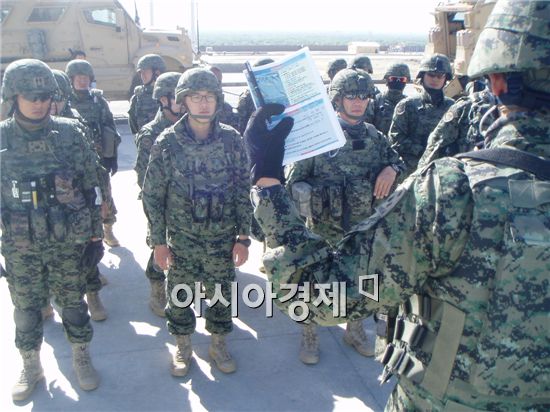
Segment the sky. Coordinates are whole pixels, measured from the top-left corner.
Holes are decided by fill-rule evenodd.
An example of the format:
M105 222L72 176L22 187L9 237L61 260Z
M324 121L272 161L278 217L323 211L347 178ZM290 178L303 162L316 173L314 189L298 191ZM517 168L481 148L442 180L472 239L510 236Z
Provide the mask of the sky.
M342 0L330 1L308 0L196 0L198 4L198 17L200 31L272 31L276 32L317 31L329 32L340 31L362 32L427 34L430 27L434 24L433 17L430 13L441 0ZM151 24L150 11L153 3L153 19L155 26L174 29L177 25L190 28L191 0L135 0L143 28ZM134 0L119 0L133 18L134 15Z

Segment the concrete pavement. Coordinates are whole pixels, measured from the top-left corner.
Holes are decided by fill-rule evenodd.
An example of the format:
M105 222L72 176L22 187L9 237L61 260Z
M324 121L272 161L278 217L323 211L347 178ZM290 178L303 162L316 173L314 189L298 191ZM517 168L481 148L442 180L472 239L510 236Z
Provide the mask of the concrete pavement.
M258 309L249 308L239 299L239 317L234 320L234 330L228 339L228 346L238 364L237 373L225 375L213 367L208 357L209 338L203 318L198 319L196 332L193 336L193 364L187 378L174 378L169 374L170 355L175 351L174 340L167 332L164 320L154 315L148 307L149 284L143 273L150 252L145 244L146 224L141 205L137 198L138 190L134 173L135 147L127 126L123 124L118 127L123 135L119 153L119 170L112 180L114 197L119 212L115 232L123 246L107 250L100 266L110 283L100 292L110 318L103 322L93 322L94 332L91 351L95 365L101 377L101 386L93 392L81 391L71 365L70 346L64 335L59 315L46 321L41 356L46 378L27 401L15 403L11 401L11 387L19 375L21 361L14 344L13 310L5 278L0 280L0 350L2 354L2 372L0 376L0 410L5 411L228 411L381 411L392 388L389 384L380 387L377 380L382 367L371 358L364 358L342 342L343 326L320 328L321 360L317 366L306 366L297 359L302 328L273 307L273 317L267 319L265 303ZM237 273L240 294L247 284L256 284L265 287L266 277L258 271L261 245L253 241L250 260ZM370 341L374 343L373 322L369 319L365 323Z

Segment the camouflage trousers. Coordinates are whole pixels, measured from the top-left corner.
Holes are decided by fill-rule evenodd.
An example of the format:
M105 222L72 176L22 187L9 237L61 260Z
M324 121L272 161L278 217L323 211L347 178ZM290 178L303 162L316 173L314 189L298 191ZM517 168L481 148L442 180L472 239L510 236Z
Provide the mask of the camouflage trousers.
M5 259L8 285L14 308L14 318L16 327L15 342L17 348L25 351L39 349L43 338L43 326L41 312L41 308L47 305L51 294L61 309L61 317L68 340L72 343L86 343L92 339L93 331L90 323L86 304L83 299L86 286L85 275L80 265L80 261L84 246L61 243L43 247L32 246L27 250L17 250L4 246L2 252Z
M146 277L150 280L154 281L158 280L159 281L163 281L167 278L162 270L157 270L157 266L154 262L154 253L152 250L147 264L147 266L145 272Z
M166 311L167 323L169 332L174 335L186 335L194 332L196 325L195 313L190 306L185 308L178 307L171 296L176 285L186 284L195 295L195 282L202 282L202 287L207 299L211 299L214 295L217 286L226 301L231 302L231 283L235 278L235 271L231 251L233 244L224 243L217 252L208 253L208 248L194 246L185 250L185 256L181 252L174 252L174 263L167 272L167 289L168 307ZM225 306L220 301L205 309L204 314L206 321L206 329L211 333L226 334L232 331L231 305ZM185 302L188 293L180 287L176 297L179 302Z
M102 285L101 281L99 277L100 274L98 266L90 268L82 268L86 276L86 292L97 292L102 289Z
M105 171L99 175L102 180L102 190L103 202L101 208L101 213L103 221L103 224L114 224L116 221L116 217L117 211L112 194L112 189L110 180L110 176L108 172Z

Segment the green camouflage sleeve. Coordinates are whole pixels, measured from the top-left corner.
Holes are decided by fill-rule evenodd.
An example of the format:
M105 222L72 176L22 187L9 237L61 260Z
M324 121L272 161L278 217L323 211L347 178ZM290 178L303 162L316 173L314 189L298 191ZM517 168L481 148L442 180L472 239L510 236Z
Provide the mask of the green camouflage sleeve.
M322 325L330 325L363 317L379 310L388 310L405 300L420 289L429 277L445 276L452 270L461 254L467 239L468 224L471 220L470 193L467 179L460 173L441 174L435 166L420 176L415 175L406 180L383 204L376 208L376 213L345 236L336 251L331 251L324 240L306 229L287 192L280 186L252 191L256 204L255 215L272 248L264 257L264 264L276 295L276 303L281 309L290 311L293 305L302 304L304 310L309 311L309 320ZM326 300L319 299L321 289L335 282L344 282L340 290L345 292L345 303L340 303L341 311L335 311L335 305L329 305ZM286 284L308 285L309 294L296 294L288 299ZM453 163L440 165L446 169L457 168Z
M377 146L379 149L380 154L380 158L383 164L396 166L402 174L406 170L406 166L404 162L396 151L391 146L387 138L382 132L378 131L376 136Z
M393 116L392 121L388 135L389 140L393 149L399 154L406 164L407 168L412 168L411 173L415 168L416 160L412 153L412 142L410 133L411 131L411 122L409 110L407 110L407 103L408 99L403 99L396 105Z
M142 197L144 209L148 222L151 242L153 246L166 244L166 225L165 212L166 204L165 200L168 188L168 181L167 172L168 168L166 162L170 161L164 158L162 143L157 140L151 148L151 152L143 183L142 193Z
M286 182L287 187L291 187L291 185L297 182L301 181L305 181L312 176L314 167L314 158L310 158L297 162L296 162L289 166L287 175Z
M136 135L139 131L139 127L137 122L136 111L136 107L137 99L135 93L131 98L130 102L130 106L128 112L128 123L132 134Z
M140 130L136 136L137 156L135 165L134 169L137 174L137 183L141 190L143 187L143 183L149 160L151 148L154 142L151 135L149 128L145 127Z

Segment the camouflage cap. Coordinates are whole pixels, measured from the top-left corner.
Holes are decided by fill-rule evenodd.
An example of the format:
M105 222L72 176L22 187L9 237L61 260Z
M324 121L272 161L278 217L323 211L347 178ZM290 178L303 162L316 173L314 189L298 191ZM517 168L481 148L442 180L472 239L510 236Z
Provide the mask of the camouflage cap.
M31 97L39 95L49 94L53 95L57 90L58 87L51 69L42 61L34 59L22 59L10 63L5 70L2 82L2 102L8 102L18 95L29 96Z
M407 81L411 81L411 77L410 70L407 64L401 63L391 64L387 69L384 75L384 79L386 79L390 76L403 77L407 77Z
M330 84L329 97L334 105L336 104L338 98L346 94L359 93L364 93L372 96L375 92L375 86L369 74L365 71L358 69L343 69L337 73Z
M154 70L152 71L158 70L162 73L166 71L167 68L164 59L160 56L156 54L148 54L141 57L138 61L136 67L136 71L139 72L140 70L149 69Z
M70 80L66 73L60 70L54 69L52 71L54 75L56 82L58 86L58 95L57 97L61 100L67 100L71 93L71 87Z
M480 35L468 68L468 75L472 78L483 76L492 73L519 72L530 70L548 70L550 63L550 3L546 0L499 0L495 6L487 21L485 27ZM545 79L548 83L548 73Z
M447 80L449 80L453 77L451 65L448 57L445 55L439 53L435 53L422 59L420 63L419 70L416 78L421 78L426 72L439 73L443 73L447 75Z
M80 59L76 59L71 61L66 65L65 72L71 79L77 75L86 75L92 80L95 78L92 65L88 61Z
M194 68L184 72L178 80L175 92L176 102L179 104L183 103L184 97L192 93L200 91L208 91L214 93L218 98L218 102L223 102L223 93L222 88L217 78L210 70L202 68Z
M341 59L337 59L330 61L327 67L327 73L331 79L340 71L347 68L347 64L345 59L339 58Z
M373 67L370 58L366 55L359 55L354 58L351 63L349 67L349 68L354 69L360 69L366 71L370 74L374 73L373 72Z
M153 99L158 100L164 96L175 96L175 89L182 74L178 72L167 72L162 74L156 79L152 95Z

